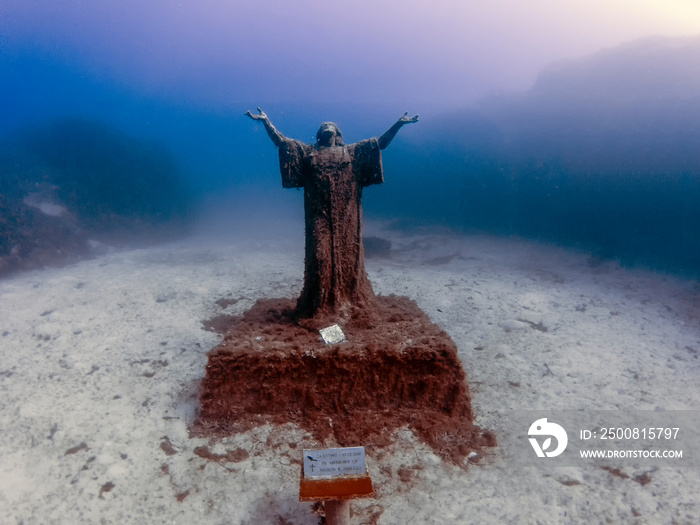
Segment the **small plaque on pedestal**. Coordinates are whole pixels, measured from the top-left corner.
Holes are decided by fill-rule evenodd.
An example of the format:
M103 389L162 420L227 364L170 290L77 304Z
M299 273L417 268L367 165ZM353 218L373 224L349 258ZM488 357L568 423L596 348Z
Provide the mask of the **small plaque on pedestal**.
M333 325L328 327L320 330L320 333L323 340L327 345L340 343L346 341L345 335L341 328L337 323Z

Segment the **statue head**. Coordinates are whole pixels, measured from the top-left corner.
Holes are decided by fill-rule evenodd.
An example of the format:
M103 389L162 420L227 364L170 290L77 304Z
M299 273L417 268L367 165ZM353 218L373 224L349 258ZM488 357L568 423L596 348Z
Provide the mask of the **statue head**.
M317 133L317 144L320 146L324 146L343 145L342 137L342 133L336 124L332 122L323 122L321 125Z

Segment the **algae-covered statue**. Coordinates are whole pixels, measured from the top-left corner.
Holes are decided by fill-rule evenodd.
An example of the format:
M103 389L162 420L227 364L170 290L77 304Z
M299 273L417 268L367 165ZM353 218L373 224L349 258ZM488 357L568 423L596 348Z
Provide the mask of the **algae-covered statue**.
M444 459L463 466L468 455L496 445L496 436L475 426L470 393L455 343L446 332L432 322L413 299L393 295L375 296L365 271L361 229L361 197L363 187L383 182L381 154L403 125L419 119L405 114L380 137L345 145L338 127L332 123L322 123L313 145L286 138L274 128L265 114L259 110L259 114L246 113L250 118L263 122L270 137L279 150L283 186L304 188L306 223L306 255L304 288L299 298L260 298L251 308L222 327L223 341L208 354L205 377L202 383L201 408L193 434L203 437L231 435L262 424L283 425L291 422L310 434L320 447L335 446L349 447L368 442L380 447L394 441L391 433L407 427ZM346 337L342 342L328 342L318 331L334 323L341 327Z
M297 314L308 318L320 313L328 313L344 316L350 315L352 307L367 308L374 299L374 294L364 267L364 252L362 242L362 217L361 204L362 188L383 182L381 151L387 147L403 125L418 122L418 115L409 118L407 112L381 136L348 145L343 144L342 133L334 122L324 122L318 130L316 144L307 144L284 136L274 127L265 113L258 107L258 114L246 113L253 120L261 121L273 143L278 147L283 188L304 188L305 222L305 264L304 287L297 303Z

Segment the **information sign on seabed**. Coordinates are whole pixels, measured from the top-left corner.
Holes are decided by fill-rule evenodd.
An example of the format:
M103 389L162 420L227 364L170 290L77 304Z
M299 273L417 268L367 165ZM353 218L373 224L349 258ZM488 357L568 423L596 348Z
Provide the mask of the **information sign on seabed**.
M365 451L364 447L350 447L348 448L338 448L319 450L303 450L303 461L304 477L314 479L339 477L340 476L366 476L366 470Z

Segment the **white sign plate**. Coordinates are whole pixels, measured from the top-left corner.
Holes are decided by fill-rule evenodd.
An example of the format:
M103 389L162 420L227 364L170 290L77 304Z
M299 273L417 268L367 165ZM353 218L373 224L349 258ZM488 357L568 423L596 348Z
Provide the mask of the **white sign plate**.
M366 472L365 451L364 447L350 447L348 448L338 448L319 450L303 450L303 456L304 478L330 478L342 476L365 476Z
M345 336L340 326L336 324L332 325L319 331L323 339L326 344L337 344L345 341Z

